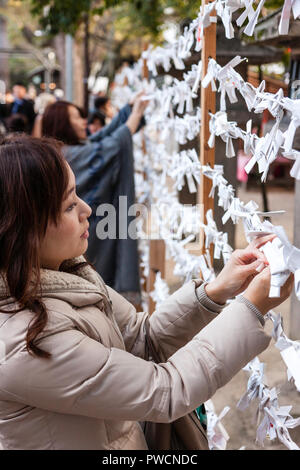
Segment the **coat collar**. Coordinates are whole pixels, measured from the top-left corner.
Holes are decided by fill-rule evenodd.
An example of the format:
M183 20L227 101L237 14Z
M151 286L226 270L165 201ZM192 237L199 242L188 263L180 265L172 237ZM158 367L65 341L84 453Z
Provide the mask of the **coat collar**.
M41 286L42 297L61 298L76 306L79 301L81 307L83 302L86 304L95 303L103 298L105 305L109 304L109 298L107 289L103 281L96 271L90 265L82 267L74 274L63 271L58 271L47 269L41 269ZM0 275L0 305L8 301L9 303L13 300L8 292L6 281L4 277ZM85 258L83 256L72 259L65 262L65 267L70 268L81 262L86 262Z

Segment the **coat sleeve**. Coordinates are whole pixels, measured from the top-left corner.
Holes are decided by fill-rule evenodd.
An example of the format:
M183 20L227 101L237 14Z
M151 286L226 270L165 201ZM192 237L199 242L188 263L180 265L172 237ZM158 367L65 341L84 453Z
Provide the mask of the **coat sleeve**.
M219 308L212 302L205 303L205 296L199 296L199 290L203 288L201 280L187 282L159 306L150 318L150 332L151 338L162 361L164 361L176 351L190 340L204 327L216 317L222 308ZM140 357L145 357L145 332L144 325L145 319L148 315L145 313L138 313L134 307L126 299L109 287L107 287L112 304L115 317L124 339L126 350Z
M100 173L114 160L120 155L120 150L130 146L132 138L129 130L126 125L123 125L118 128L110 135L106 136L98 143L87 143L86 145L78 146L66 146L64 149L65 156L71 167L76 175L76 183L79 190L87 190L86 186L93 187L95 182L94 182L93 178L99 178Z
M115 130L112 134L106 136L100 141L91 145L91 151L85 163L89 167L91 171L97 170L98 171L105 167L112 159L119 155L121 149L124 145L128 145L131 141L131 133L126 125L122 125Z
M87 138L91 142L100 142L104 138L110 135L117 129L124 124L125 124L132 111L132 107L128 104L122 108L116 116L112 119L111 123L101 129ZM143 116L140 121L139 125L136 131L137 133L145 124L145 120Z
M225 384L254 357L266 348L270 339L264 332L259 321L246 305L234 301L230 306L225 308L222 313L211 322L184 347L180 349L165 362L160 364L149 362L135 356L126 351L114 348L109 349L77 330L72 329L63 331L56 330L55 334L44 336L39 345L52 354L52 358L48 360L34 357L22 350L7 359L0 369L0 399L13 401L59 413L81 415L100 419L135 420L139 421L170 422L191 411L211 397L217 389Z

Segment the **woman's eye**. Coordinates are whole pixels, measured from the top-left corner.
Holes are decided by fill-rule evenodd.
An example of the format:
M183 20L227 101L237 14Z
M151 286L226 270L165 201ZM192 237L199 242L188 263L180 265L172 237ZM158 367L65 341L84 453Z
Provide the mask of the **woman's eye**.
M77 203L74 203L72 204L65 210L69 212L72 211L73 208L77 206Z

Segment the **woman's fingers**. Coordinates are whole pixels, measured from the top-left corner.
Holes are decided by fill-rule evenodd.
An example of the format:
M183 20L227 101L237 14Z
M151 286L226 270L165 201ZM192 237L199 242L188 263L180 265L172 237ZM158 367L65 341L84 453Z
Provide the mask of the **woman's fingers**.
M256 248L255 247L252 251L253 255L255 255L257 259L262 260L260 261L264 262L267 266L269 263L264 253L258 249Z
M262 252L256 248L254 248L249 245L245 250L241 250L238 255L239 260L243 263L248 264L258 259L266 264L269 264L263 252Z
M242 267L244 275L248 275L249 276L253 274L254 275L255 275L263 269L264 265L264 264L260 259L256 259L256 260L250 263L246 264Z
M277 236L274 234L268 234L268 235L260 237L255 238L250 244L249 246L253 245L253 248L259 248L268 242L273 240Z
M253 261L257 259L261 260L263 262L267 265L269 264L267 259L264 254L260 249L266 243L273 240L277 236L274 234L269 234L269 235L258 237L254 240L243 250L236 250L236 257L244 263L248 264Z
M288 297L290 294L292 290L294 282L294 275L292 272L284 285L282 289L285 292L282 294Z
M268 265L269 263L263 252L259 249L268 242L272 241L276 236L275 234L269 234L269 235L258 237L249 244L245 251L242 255L243 260L246 262L248 257L248 262L253 260L254 259L258 259L265 263L265 265Z

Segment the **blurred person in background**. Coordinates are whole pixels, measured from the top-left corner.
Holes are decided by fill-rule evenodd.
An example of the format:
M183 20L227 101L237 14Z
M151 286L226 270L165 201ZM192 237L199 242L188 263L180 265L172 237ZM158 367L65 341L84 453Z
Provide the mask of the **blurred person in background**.
M27 98L27 92L26 88L24 84L18 81L13 87L13 91L14 101L10 104L9 109L9 115L18 114L24 115L28 122L28 133L31 133L32 131L36 115L34 108L34 102Z
M56 102L56 97L52 94L44 92L37 96L35 101L34 108L36 115L36 116L32 132L32 136L37 137L41 137L42 135L42 117L48 105L52 104Z
M5 134L7 130L6 120L7 114L7 105L4 103L0 103L0 135L5 135Z
M0 104L0 135L5 135L7 132L7 118L8 118L10 114L11 104L13 103L14 99L14 98L10 90L6 90L4 97L4 99Z
M7 90L5 96L5 101L6 105L8 105L12 103L13 103L14 99L14 97L11 91L9 90Z
M115 114L115 111L112 105L110 98L107 96L99 96L95 98L94 103L94 107L96 111L99 111L105 115L106 120L106 124L109 124L113 118Z
M142 100L141 96L137 96L132 106L128 104L123 107L111 123L87 138L87 122L81 109L72 103L64 101L59 101L47 107L42 120L42 136L53 137L64 143L63 152L75 175L78 195L91 207L89 247L87 251L87 258L95 267L106 283L136 305L140 304L140 290L139 263L137 241L129 237L118 239L119 227L128 227L135 217L129 216L127 211L121 210L119 206L120 196L126 197L127 209L135 203L134 170L133 159L132 136L143 124L143 114L148 102ZM98 224L105 219L104 214L97 214L98 208L104 204L110 204L115 208L116 220L116 235L113 239L105 236L98 237L96 232Z
M19 133L28 133L28 122L26 116L25 116L21 114L13 114L9 118L8 117L6 122L7 130L8 133L14 133L18 132Z
M88 119L87 131L88 135L90 135L94 134L100 130L106 125L105 122L106 118L104 114L102 112L98 111L93 111L95 112L90 113Z

